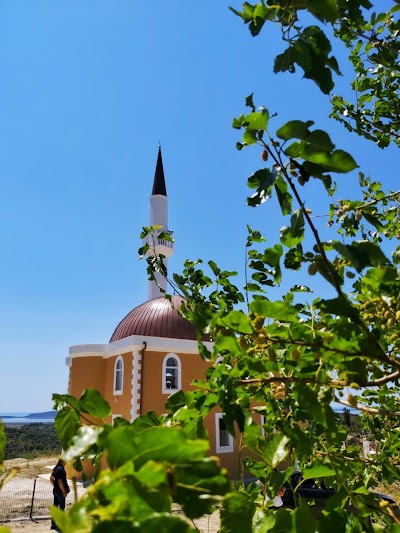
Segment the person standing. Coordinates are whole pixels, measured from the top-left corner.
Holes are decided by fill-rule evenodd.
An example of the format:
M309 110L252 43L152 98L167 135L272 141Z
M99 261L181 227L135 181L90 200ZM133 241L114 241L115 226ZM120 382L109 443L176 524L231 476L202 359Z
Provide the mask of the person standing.
M53 505L63 510L65 510L66 499L67 495L70 491L66 476L65 466L66 462L61 459L59 459L51 474L50 480L53 485L53 494L54 498ZM57 529L56 525L52 519L51 529Z

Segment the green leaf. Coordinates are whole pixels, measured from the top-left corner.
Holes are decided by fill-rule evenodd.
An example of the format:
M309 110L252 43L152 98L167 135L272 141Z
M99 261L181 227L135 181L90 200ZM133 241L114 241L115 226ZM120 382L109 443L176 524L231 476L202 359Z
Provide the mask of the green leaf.
M63 531L69 532L73 531L73 523L72 525L71 520L69 517L68 513L66 513L57 507L53 506L50 509L50 513L52 518L59 528Z
M292 322L293 321L298 321L298 312L295 307L280 301L273 302L266 300L255 300L250 303L250 310L257 315L282 321Z
M106 445L108 453L107 458L110 467L116 469L128 461L133 460L136 468L140 468L149 460L159 461L168 463L172 465L185 462L196 461L203 458L209 446L208 442L203 440L193 440L188 438L183 431L179 428L156 426L137 434L133 425L129 426L116 428L109 434Z
M287 252L285 256L284 263L285 268L295 270L299 270L302 264L302 260L303 256L302 249L301 245L298 245Z
M283 215L289 215L292 211L292 197L288 191L288 186L286 182L281 174L279 174L274 184L275 190L276 190L278 199L281 209Z
M243 134L242 140L245 145L251 145L256 143L257 141L257 130L246 128L246 129Z
M321 166L324 170L322 171L327 171L341 173L347 173L359 167L350 154L342 150L336 150L331 153L327 152L315 147L315 145L306 144L301 151L301 157L311 162Z
M162 513L158 514L155 514L149 518L143 520L139 524L124 520L106 520L95 526L92 532L95 533L151 533L193 533L198 530L192 528L187 522L183 521L180 517L166 513Z
M238 333L245 334L251 334L253 331L253 329L250 322L250 318L245 314L241 311L234 310L229 312L226 316L221 319L222 324L229 328Z
M333 23L337 21L338 15L338 4L336 0L308 0L307 7L311 13L315 15L319 20Z
M393 251L392 256L392 257L394 264L399 264L400 262L400 246L399 246Z
M211 514L214 509L215 500L211 495L225 495L231 488L231 483L226 473L222 471L218 460L214 457L209 457L200 461L196 461L186 464L181 463L174 468L175 484L175 501L182 506L182 508L188 518L193 519L198 518L206 514Z
M268 169L260 169L248 178L248 187L253 189L260 188L266 191L270 190L276 179L276 174Z
M319 303L318 306L324 313L328 313L333 315L350 317L351 318L357 318L358 316L357 310L344 296L340 296L329 300L322 299Z
M330 152L334 150L335 146L332 142L329 136L325 131L316 129L318 130L311 131L304 140L308 143L322 150Z
M253 189L257 189L256 193L251 197L247 199L247 204L253 207L265 202L271 195L272 186L275 182L277 175L276 171L272 171L269 169L260 169L248 178L248 186Z
M168 397L168 398L165 404L166 409L171 412L174 412L183 407L186 406L186 402L185 393L181 390L180 390L175 393Z
M276 516L276 522L274 526L270 531L273 533L300 533L300 531L293 530L292 524L292 520L291 511L284 508L282 508L277 511Z
M255 93L251 93L250 95L246 97L245 102L245 104L246 106L251 108L254 113L255 111L255 106L253 100L253 94Z
M131 425L134 429L135 434L138 435L142 432L152 428L160 425L160 421L158 415L153 411L148 411L146 414L142 415L134 420ZM175 394L171 396L170 395L171 402L174 402L173 397L175 397ZM177 391L176 395L179 395L181 391Z
M79 405L83 413L87 413L97 418L103 419L111 416L111 409L109 404L107 400L95 389L86 389L81 396L79 400Z
M289 47L281 54L277 55L274 61L274 73L290 71L291 73L295 72L294 62L294 58L291 47Z
M303 532L312 533L319 530L319 525L313 515L311 510L308 506L304 505L294 510L291 517L293 525L291 531L300 533Z
M80 410L79 403L79 402L77 398L71 395L65 394L66 395L54 394L53 393L52 397L54 404L54 409L57 410L66 406L72 407L74 409L78 411Z
M214 261L210 260L208 263L212 271L215 276L219 276L219 275L221 272L217 265Z
M232 533L236 532L245 533L252 533L252 518L254 511L254 504L249 494L245 492L240 492L236 493L230 493L224 499L222 508L220 512L221 524L220 533Z
M290 227L286 226L282 227L280 231L280 239L281 243L289 248L293 248L300 244L304 238L304 218L302 210L298 210L294 212L291 218L291 223Z
M245 123L247 123L248 127L253 130L265 130L267 126L269 117L268 112L265 108L261 111L259 111L248 114L245 118Z
M282 127L277 130L276 135L280 138L284 140L288 140L293 138L297 138L302 140L306 138L310 134L309 127L315 123L313 121L309 121L305 122L298 120L292 120L283 125Z
M112 432L108 436L107 441L105 446L108 453L107 461L111 469L115 469L118 468L134 458L137 453L137 448L133 438L137 435L134 427L132 426L125 426L114 428ZM139 434L142 435L147 432L143 432Z
M272 468L274 468L285 459L289 452L289 449L287 445L289 443L289 439L283 433L277 432L267 436L259 441L259 452L262 457L268 465Z
M344 256L347 260L351 262L352 266L359 272L368 266L374 266L387 265L389 261L379 246L373 242L365 241L356 241L350 245L346 245L339 242L334 242L334 248Z
M68 449L64 452L63 457L67 463L68 462L75 458L83 455L92 445L96 444L100 434L105 430L101 427L85 425L79 428L77 434L73 437Z
M77 412L66 407L58 412L55 418L55 428L57 432L58 437L63 448L67 449L70 442L80 426L80 418Z
M318 459L315 459L311 464L306 466L302 472L302 476L304 479L308 479L326 477L335 476L335 471L327 464L325 464Z
M323 405L321 402L321 398L319 398L317 392L307 385L297 384L293 391L293 396L297 401L303 413L303 420L314 420L314 422L321 424L321 426L327 428L333 416L333 422L334 420L334 414L329 405Z
M275 270L274 275L275 283L280 284L282 276L280 265L280 260L283 254L283 249L281 245L277 244L274 247L266 249L264 252L262 259L263 262L271 266Z

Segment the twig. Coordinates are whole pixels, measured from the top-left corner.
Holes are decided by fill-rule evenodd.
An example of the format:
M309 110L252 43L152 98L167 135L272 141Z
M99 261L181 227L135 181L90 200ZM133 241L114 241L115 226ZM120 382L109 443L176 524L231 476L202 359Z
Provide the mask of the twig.
M357 404L355 405L350 404L350 403L335 396L335 401L340 404L345 406L348 407L354 408L360 411L370 414L389 414L392 416L400 416L400 411L393 411L382 409L378 409Z

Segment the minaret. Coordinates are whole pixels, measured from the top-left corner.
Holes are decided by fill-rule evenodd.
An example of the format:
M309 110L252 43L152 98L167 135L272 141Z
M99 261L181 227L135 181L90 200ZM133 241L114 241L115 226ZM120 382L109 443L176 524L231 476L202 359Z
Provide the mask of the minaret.
M170 232L168 228L168 201L165 182L164 173L161 150L161 146L159 144L157 163L154 178L152 193L150 199L150 226L162 226L157 232ZM162 239L148 237L146 240L150 246L147 255L153 255L154 253L165 256L164 263L167 268L167 259L174 253L173 243ZM160 290L160 286L165 292L167 288L167 282L162 276L156 273L155 275L157 282L149 280L148 295L149 300L162 296L164 293Z

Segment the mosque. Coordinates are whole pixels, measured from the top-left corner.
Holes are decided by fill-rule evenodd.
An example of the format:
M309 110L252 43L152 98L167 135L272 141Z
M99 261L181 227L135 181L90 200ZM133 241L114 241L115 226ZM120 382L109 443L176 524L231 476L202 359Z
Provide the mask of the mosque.
M166 280L160 276L156 281L149 281L148 300L128 313L116 327L107 344L85 344L70 347L67 362L69 369L69 394L79 397L86 388L95 388L108 400L112 409L112 419L121 416L131 421L151 410L160 414L165 412L165 403L169 395L179 390L187 391L194 387L190 384L197 378L203 378L210 363L203 361L199 355L195 327L176 312L183 300L178 296L172 296L173 305L164 297L160 287L166 291ZM239 447L227 430L222 413L215 410L205 420L210 442L210 455L218 455L221 462L233 478L238 478L240 466ZM168 200L160 146L158 155L152 191L150 198L150 226L161 226L163 232L168 232ZM163 254L167 260L174 252L173 243L160 239L151 243L157 254ZM212 350L212 343L205 343Z

